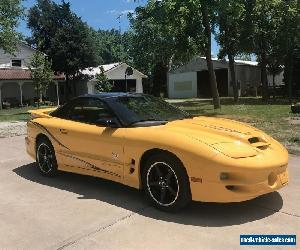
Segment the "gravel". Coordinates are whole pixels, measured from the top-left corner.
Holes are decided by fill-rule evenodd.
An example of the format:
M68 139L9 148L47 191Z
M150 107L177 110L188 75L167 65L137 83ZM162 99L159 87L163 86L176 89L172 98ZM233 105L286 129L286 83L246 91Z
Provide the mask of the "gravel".
M16 136L24 135L27 133L26 130L26 122L23 122L18 121L14 122L0 122L0 138L4 138Z

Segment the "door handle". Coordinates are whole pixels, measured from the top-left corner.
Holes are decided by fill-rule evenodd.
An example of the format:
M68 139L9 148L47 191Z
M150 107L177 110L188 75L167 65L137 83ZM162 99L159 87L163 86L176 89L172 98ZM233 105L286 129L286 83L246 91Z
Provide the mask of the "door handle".
M60 132L63 134L68 134L68 131L64 129L60 129Z

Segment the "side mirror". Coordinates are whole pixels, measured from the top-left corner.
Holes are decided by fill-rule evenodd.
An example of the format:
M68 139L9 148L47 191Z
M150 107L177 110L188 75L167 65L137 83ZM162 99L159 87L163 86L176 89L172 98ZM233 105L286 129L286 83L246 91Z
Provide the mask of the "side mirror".
M105 127L116 128L120 127L120 124L118 120L114 117L109 117L105 118L101 118L96 121L96 125Z

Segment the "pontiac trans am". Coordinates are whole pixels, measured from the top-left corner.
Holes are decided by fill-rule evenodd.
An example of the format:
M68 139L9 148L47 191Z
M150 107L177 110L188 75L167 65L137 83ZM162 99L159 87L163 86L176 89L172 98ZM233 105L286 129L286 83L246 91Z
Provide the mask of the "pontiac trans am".
M279 189L288 184L288 154L285 148L278 142L263 132L249 125L236 121L225 119L200 116L194 117L162 100L149 95L125 93L101 93L103 94L79 96L57 109L42 109L30 111L33 117L27 124L26 146L28 154L34 158L41 174L51 177L57 174L58 170L104 178L145 191L146 196L154 206L166 211L176 211L186 206L191 200L206 202L241 202Z

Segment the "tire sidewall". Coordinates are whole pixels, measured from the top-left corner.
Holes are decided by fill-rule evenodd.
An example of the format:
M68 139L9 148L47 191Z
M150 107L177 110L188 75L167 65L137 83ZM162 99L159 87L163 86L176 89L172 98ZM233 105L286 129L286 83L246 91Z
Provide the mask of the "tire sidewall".
M153 205L159 209L168 212L176 212L185 207L186 207L191 200L191 196L190 187L188 176L184 167L180 160L175 157L171 155L161 153L163 154L157 154L150 157L147 161L142 173L142 183L145 193L147 200ZM152 165L157 162L162 162L172 169L176 176L179 187L178 186L179 192L176 201L172 204L168 206L161 205L157 201L153 199L151 194L148 188L147 181L147 176L148 172Z

